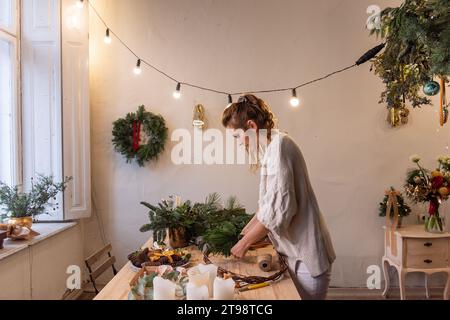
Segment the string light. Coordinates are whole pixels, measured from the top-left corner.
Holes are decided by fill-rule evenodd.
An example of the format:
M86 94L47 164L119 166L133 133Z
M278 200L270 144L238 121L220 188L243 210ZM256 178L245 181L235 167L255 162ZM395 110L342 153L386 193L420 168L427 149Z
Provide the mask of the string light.
M139 75L142 73L141 64L141 59L138 59L137 62L136 67L134 69L134 74Z
M178 83L176 87L176 89L173 94L173 97L178 100L179 99L181 98L181 83Z
M298 98L296 89L292 89L292 97L290 101L291 106L294 107L298 107L300 104L300 100Z
M107 44L111 44L112 40L110 36L110 31L109 27L106 31L106 36L105 34L104 42Z
M77 0L76 4L78 8L82 9L84 6L84 0Z
M341 69L339 69L326 75L301 84L293 88L283 88L263 90L246 90L244 91L231 93L186 82L182 82L184 86L193 88L218 94L226 95L232 102L232 96L240 96L246 94L254 94L275 93L292 91L293 95L290 102L293 107L296 107L301 103L297 96L297 90L301 88L326 79L343 72L361 65L365 63L378 55L385 46L385 44L383 43L369 50L353 64ZM110 31L121 44L133 55L138 59L138 64L134 70L135 74L141 74L142 71L140 66L141 62L155 71L167 78L177 83L177 89L173 94L175 99L181 99L181 82L149 62L139 58L136 52L131 49L118 35L111 30ZM108 28L107 34L109 29L106 22L95 7L90 0L86 0L87 3L104 26ZM77 6L81 8L85 5L83 0L77 0Z
M233 103L233 99L232 95L229 94L228 97L228 103L227 108L229 108Z

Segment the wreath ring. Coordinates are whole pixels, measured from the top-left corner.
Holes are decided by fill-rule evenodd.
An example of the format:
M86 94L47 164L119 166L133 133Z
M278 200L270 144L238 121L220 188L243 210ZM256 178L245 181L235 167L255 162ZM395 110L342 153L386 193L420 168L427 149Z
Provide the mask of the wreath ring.
M113 138L112 142L116 151L126 157L128 164L135 160L142 168L149 161L157 160L159 156L164 150L168 135L168 130L164 118L160 115L156 115L150 112L146 111L144 106L139 106L137 112L127 114L125 118L118 119L113 124ZM144 134L146 139L142 139L142 134Z

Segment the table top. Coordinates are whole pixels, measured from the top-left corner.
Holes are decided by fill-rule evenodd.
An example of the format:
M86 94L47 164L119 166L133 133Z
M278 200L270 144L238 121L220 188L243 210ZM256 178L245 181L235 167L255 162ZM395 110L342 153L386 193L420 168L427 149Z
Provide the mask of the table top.
M429 239L446 238L450 238L450 233L446 232L441 234L427 232L424 225L407 225L400 228L399 228L394 232L399 235L403 238L424 238Z
M273 283L268 287L242 292L236 293L236 299L241 300L301 300L298 292L288 272L278 281ZM239 274L257 276L269 276L277 271L268 273L260 270L256 262L259 255L270 254L276 258L276 253L272 246L250 251L244 259L238 260L234 258L227 258L220 256L210 256L211 262L228 270ZM130 289L130 282L136 274L129 261L93 300L127 300ZM203 262L203 254L195 247L190 247L186 249L192 254L191 265L195 265ZM153 240L149 240L145 246L151 246Z

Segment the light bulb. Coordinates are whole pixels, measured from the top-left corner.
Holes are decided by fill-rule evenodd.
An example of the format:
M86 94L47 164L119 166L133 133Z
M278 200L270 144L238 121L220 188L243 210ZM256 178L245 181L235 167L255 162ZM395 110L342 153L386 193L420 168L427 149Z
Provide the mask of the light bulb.
M77 0L76 4L78 8L82 9L84 6L84 0Z
M137 75L140 75L142 72L141 65L141 61L142 60L138 59L136 66L134 69L134 73Z
M105 34L104 42L107 44L111 44L112 40L110 36L110 31L109 27L106 31L106 36Z
M292 92L292 97L290 101L291 106L294 107L298 107L300 104L300 100L298 99L296 89L293 89Z
M178 100L179 99L181 98L181 83L178 83L176 89L173 94L173 97Z

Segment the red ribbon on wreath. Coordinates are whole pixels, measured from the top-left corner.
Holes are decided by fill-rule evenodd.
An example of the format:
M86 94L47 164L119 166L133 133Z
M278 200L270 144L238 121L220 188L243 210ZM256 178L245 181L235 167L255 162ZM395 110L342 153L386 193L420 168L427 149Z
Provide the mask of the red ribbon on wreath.
M139 121L134 121L133 126L133 149L136 153L139 149L140 145L140 140L141 122Z

